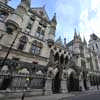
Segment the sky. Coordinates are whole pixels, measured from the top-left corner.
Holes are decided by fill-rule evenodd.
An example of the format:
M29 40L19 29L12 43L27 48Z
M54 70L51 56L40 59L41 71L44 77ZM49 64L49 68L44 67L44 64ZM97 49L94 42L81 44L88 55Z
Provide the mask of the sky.
M77 32L82 38L82 40L84 36L85 37L87 42L89 41L90 35L90 34L94 33L98 36L100 37L100 0L31 0L31 7L43 7L41 6L45 5L45 9L50 19L52 19L52 18L54 14L55 13L56 13L57 19L57 23L56 36L56 40L60 35L63 41L64 39L65 37L67 42L68 42L73 39L75 27L77 31ZM10 5L14 8L18 7L17 6L20 2L20 0L12 0L9 2L9 6Z

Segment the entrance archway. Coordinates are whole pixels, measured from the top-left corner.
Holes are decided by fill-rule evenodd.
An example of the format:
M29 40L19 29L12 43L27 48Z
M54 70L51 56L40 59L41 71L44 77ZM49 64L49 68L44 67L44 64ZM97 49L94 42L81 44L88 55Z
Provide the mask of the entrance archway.
M1 84L0 89L1 90L6 90L10 85L12 81L12 78L10 77L6 78L4 78Z
M6 72L7 74L10 68L9 69L8 65L4 65L1 70L1 72L5 73L2 78L2 76L1 75L2 82L0 84L0 90L6 90L10 85L12 81L12 77L10 75L6 75Z
M69 92L74 91L79 91L79 78L77 76L75 71L71 69L69 70L70 72L69 71L70 74L68 76L68 81L67 85L68 89Z
M60 88L61 82L59 75L60 74L59 71L58 71L55 77L52 81L52 92L55 93L59 93L60 92Z

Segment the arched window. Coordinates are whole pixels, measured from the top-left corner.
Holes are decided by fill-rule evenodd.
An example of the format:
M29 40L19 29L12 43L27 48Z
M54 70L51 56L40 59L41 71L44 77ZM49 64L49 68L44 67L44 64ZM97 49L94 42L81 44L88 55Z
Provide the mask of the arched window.
M60 58L60 63L63 64L64 60L64 56L62 54Z
M54 61L58 61L57 60L59 61L59 56L58 52L57 52L54 57Z
M23 50L25 47L27 43L28 39L26 36L22 36L19 41L20 42L18 48L19 50Z
M65 59L65 64L69 63L68 62L68 56L66 56Z
M50 57L49 58L50 62L52 62L53 64L54 60L54 53L52 49L50 52Z

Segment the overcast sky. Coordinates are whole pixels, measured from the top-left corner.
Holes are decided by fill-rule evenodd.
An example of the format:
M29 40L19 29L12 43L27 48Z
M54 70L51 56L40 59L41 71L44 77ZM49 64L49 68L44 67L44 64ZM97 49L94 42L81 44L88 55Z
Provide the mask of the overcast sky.
M67 38L67 42L73 39L74 31L75 27L77 31L81 36L82 38L84 35L87 41L89 40L89 35L92 33L96 33L100 38L100 0L30 0L32 1L31 6L34 7L42 7L44 4L48 15L49 15L50 19L52 18L55 12L56 12L57 17L57 21L58 25L57 23L56 37L57 39L60 35L62 39L63 40L65 36ZM19 4L20 0L13 0L9 2L9 6L10 5L15 8Z

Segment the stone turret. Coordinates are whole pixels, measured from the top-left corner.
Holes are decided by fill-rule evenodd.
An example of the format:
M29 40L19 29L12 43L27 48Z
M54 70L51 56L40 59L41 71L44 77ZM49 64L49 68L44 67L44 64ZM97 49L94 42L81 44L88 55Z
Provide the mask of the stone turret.
M66 38L64 38L64 47L66 47Z
M55 35L56 27L57 23L56 18L56 13L55 13L51 21L50 32L49 33L48 40L48 44L52 44L54 43ZM50 45L50 46L51 46L52 45Z
M56 27L57 23L56 18L56 13L55 13L51 21L51 28L52 32L51 30L50 34L55 35Z
M80 41L80 36L77 35L76 28L74 34L73 49L73 53L76 54L80 54L80 45L81 39Z
M54 13L54 15L52 19L52 23L53 23L55 27L57 23L56 18L56 13Z
M27 15L27 13L30 8L30 2L32 1L28 0L21 0L21 3L19 5L12 14L10 14L6 20L6 25L8 34L9 33L11 33L16 30L20 28L22 28L23 25L22 24L25 19L24 17L26 13ZM24 23L25 23L25 22L24 21Z
M77 39L77 34L76 29L75 27L74 34L74 40Z
M83 42L86 47L87 45L87 43L85 38L84 36L84 41Z
M19 10L17 11L23 13L28 11L30 9L31 1L32 0L21 0L21 2L17 8L16 10Z

